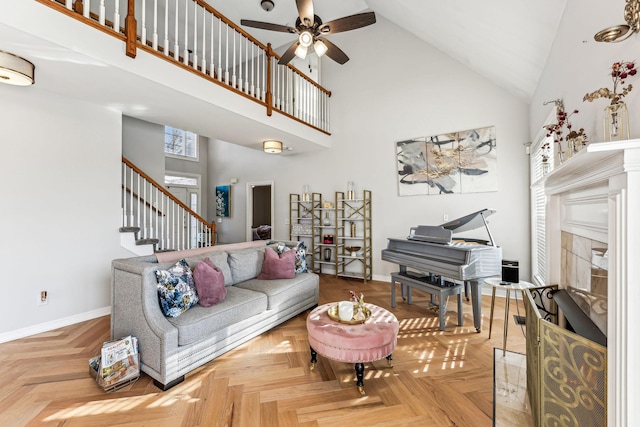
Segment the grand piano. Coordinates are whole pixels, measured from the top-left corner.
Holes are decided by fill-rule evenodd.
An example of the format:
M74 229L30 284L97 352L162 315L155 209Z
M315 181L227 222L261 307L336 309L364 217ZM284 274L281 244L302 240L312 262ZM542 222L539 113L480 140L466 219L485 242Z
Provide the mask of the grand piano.
M387 248L382 251L381 259L400 265L400 275L412 275L408 268L432 275L438 275L448 279L464 282L467 290L470 286L474 323L477 332L481 332L481 299L482 279L501 274L502 250L494 242L485 218L497 211L490 209L484 209L437 226L419 226L411 228L409 236L405 238L389 238ZM482 240L459 237L453 238L453 234L473 230L484 226L488 234L488 240Z

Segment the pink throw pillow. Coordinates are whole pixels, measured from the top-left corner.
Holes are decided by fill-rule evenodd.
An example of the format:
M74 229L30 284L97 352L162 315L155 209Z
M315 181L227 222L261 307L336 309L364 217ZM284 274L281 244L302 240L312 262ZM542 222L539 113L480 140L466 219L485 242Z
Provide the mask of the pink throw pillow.
M223 273L208 257L202 261L197 263L193 273L196 290L199 298L199 304L205 307L209 307L222 301L225 299L227 292L224 282L224 277Z
M265 255L261 271L257 279L269 280L276 279L290 279L295 277L295 255L296 251L292 250L287 251L279 255L271 248L267 247L265 250Z

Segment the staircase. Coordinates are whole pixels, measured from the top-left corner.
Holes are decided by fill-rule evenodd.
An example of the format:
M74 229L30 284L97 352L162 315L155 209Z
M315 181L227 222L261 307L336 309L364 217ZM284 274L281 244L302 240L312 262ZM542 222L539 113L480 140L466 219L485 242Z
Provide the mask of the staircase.
M147 175L123 156L122 161L122 220L120 229L121 235L121 245L135 254L141 256L164 251L181 250L214 245L215 223L209 223L199 215L174 196L161 185Z

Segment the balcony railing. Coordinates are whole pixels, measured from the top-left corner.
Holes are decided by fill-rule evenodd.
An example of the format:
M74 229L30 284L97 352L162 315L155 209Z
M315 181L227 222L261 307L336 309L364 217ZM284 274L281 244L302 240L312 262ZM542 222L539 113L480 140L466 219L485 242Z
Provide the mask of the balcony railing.
M126 54L134 59L139 48L182 67L264 106L269 117L275 111L323 132L329 134L330 92L291 65L278 65L280 56L274 53L270 44L264 45L202 0L36 0L123 40L126 44Z

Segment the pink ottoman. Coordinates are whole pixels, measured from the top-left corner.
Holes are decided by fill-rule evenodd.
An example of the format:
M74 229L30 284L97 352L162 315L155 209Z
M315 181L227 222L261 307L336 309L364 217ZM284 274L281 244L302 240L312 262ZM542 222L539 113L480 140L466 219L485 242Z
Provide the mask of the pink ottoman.
M338 303L334 302L319 306L310 313L307 319L308 338L311 352L311 370L315 369L316 354L341 362L355 363L358 390L364 395L364 363L386 358L391 366L392 353L396 346L399 327L396 317L390 312L385 309L372 304L364 304L371 312L371 316L365 323L352 325L332 320L327 312L330 307Z

